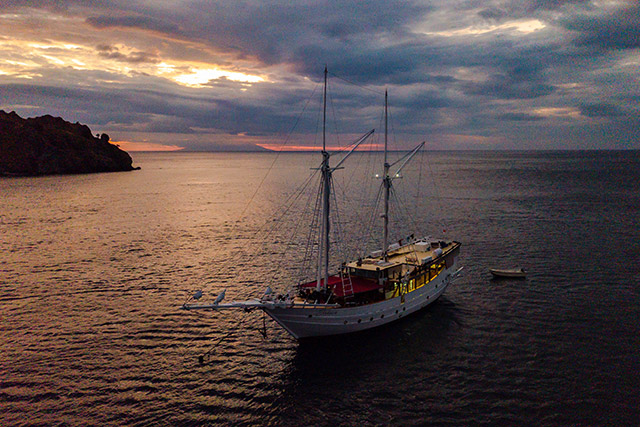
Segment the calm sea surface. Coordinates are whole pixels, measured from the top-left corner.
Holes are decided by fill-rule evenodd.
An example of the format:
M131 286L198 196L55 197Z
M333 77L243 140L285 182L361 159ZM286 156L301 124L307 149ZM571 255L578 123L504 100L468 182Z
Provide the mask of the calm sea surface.
M396 187L407 207L395 213L407 219L393 229L397 237L418 229L425 235L445 235L462 243L463 277L454 283L436 304L395 324L355 335L297 343L267 318L267 339L258 332L264 323L261 312L193 313L178 309L192 292L202 288L209 299L226 287L227 300L260 296L267 284L279 289L296 280L308 232L301 219L316 200L295 191L320 160L313 154L134 154L134 162L143 169L135 172L0 180L0 425L263 425L639 425L640 414L640 152L501 153L497 152L426 153L416 161ZM375 220L374 241L379 237L378 212L371 217L365 190L378 184L358 168L335 172L344 252L364 243L350 231ZM491 280L488 267L527 267L527 280ZM354 164L372 161L364 155L354 155ZM200 365L197 357L209 352L208 363ZM286 208L295 199L300 207Z

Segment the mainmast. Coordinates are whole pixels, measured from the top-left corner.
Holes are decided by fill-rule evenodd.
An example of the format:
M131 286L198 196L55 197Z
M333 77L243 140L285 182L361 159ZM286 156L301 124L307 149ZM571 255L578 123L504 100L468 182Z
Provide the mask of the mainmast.
M329 165L329 160L330 156L326 149L326 115L327 93L327 68L325 65L324 76L323 109L323 133L322 142L323 146L322 150L323 160L321 168L323 186L322 219L319 250L316 291L327 289L329 264L330 226L330 199L331 177L332 171Z
M328 153L326 145L326 117L327 95L327 68L325 65L324 76L323 109L323 126L322 149L323 160L320 168L322 176L322 221L320 225L320 231L318 255L317 274L316 290L321 291L327 289L329 274L330 229L330 210L331 188L332 172L342 167L340 167L351 154L365 141L374 133L373 129L362 136L354 142L350 151L332 168L329 166L330 153Z
M389 197L391 185L391 179L389 175L389 170L390 166L387 160L388 130L387 123L388 125L388 116L387 112L388 108L388 95L385 89L385 123L384 146L384 171L383 175L384 195L383 233L383 248L384 260L388 262L388 234L389 212Z

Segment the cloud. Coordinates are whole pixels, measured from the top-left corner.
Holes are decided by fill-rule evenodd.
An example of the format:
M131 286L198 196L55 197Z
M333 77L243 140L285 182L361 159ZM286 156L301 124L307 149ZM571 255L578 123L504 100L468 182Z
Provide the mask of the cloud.
M501 114L496 117L500 120L515 121L517 122L521 121L528 122L532 122L539 121L545 118L540 116L524 113L516 113L510 112L508 113Z
M524 99L541 97L553 93L554 87L543 82L515 79L510 75L499 74L491 77L489 81L478 83L468 83L464 85L464 90L466 94L471 95L484 96L505 99Z
M161 61L156 54L152 53L138 51L129 53L121 53L117 47L101 44L96 47L96 49L101 57L135 64L138 63L158 63Z
M96 28L102 29L106 28L119 27L156 31L166 33L178 34L181 33L179 26L163 20L151 17L139 15L130 15L126 16L115 17L111 16L91 16L86 19L86 22Z
M277 144L292 128L305 144L318 125L319 85L325 63L330 67L330 118L336 117L339 132L354 134L379 125L384 89L390 92L394 126L399 139L413 140L419 135L445 146L461 147L482 140L484 146L517 148L519 144L546 149L562 143L597 147L601 138L590 126L611 126L616 139L632 145L637 132L631 125L633 115L638 115L636 82L639 74L640 6L633 2L604 2L598 5L588 0L503 0L436 2L374 1L361 4L343 0L332 2L305 2L244 0L237 2L177 0L173 2L107 1L60 1L0 2L6 11L0 31L0 108L22 109L23 116L50 113L95 125L118 139L137 142L130 138L158 138L170 145L204 148L223 144L230 136L243 143ZM305 108L316 113L297 116ZM308 98L315 88L316 99Z
M585 45L604 50L625 49L633 49L640 48L640 5L636 2L629 2L623 6L603 13L591 11L564 18L559 21L564 27L577 33L575 42L579 45Z
M605 117L609 118L622 116L624 113L620 107L611 104L603 103L597 103L595 104L583 104L579 106L580 111L582 115L589 117Z
M3 0L4 1L0 1L0 7L5 10L19 9L24 7L37 8L49 9L54 10L62 10L66 9L64 0L11 0L7 1Z
M501 8L495 7L488 7L477 12L479 16L486 20L493 21L500 21L509 15L507 11Z
M592 0L530 0L525 2L524 2L526 10L531 12L541 10L557 10L567 6L568 5L577 4L588 5Z
M199 11L198 16L192 23L194 28L191 32L203 37L214 47L228 51L240 50L243 54L254 56L266 64L286 62L302 65L298 57L304 47L319 46L331 46L338 47L353 43L371 42L378 38L387 35L392 38L405 33L407 23L420 18L431 9L430 6L416 4L399 0L376 0L368 2L365 8L347 0L337 0L330 3L320 2L309 2L299 3L287 1L274 1L267 5L260 1L250 1L212 4L204 1L192 3L192 7ZM323 64L323 58L316 58L316 63Z
M0 105L0 108L15 109L13 105L28 105L39 104L43 113L47 111L64 117L69 120L104 126L114 130L133 130L141 132L182 133L200 133L217 132L229 134L271 134L282 132L295 121L297 112L284 112L281 103L275 103L271 108L264 105L253 105L256 99L242 99L227 97L222 94L203 96L194 94L188 90L174 90L168 93L142 87L138 88L105 89L101 88L75 88L21 84L0 85L0 94L13 101L11 105ZM299 130L304 131L315 128L315 122L307 119L299 123ZM280 97L277 92L267 91L261 96L267 98ZM297 104L290 99L289 105Z

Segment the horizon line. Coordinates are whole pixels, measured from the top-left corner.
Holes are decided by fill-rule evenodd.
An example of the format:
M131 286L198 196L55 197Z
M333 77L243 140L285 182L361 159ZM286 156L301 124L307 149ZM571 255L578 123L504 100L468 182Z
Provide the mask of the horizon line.
M560 151L591 151L595 152L600 151L640 151L640 148L531 148L527 149L519 148L452 148L444 149L433 148L420 150L422 151L435 152L457 151L461 152L470 151L484 151L488 152L497 151L503 151L516 152L520 151L537 152ZM227 153L321 153L323 150L273 150L269 149L255 150L197 150L182 149L178 150L132 150L133 153ZM355 150L355 152L364 153L383 153L385 150ZM346 148L339 150L326 150L333 153L347 152ZM410 149L403 150L393 149L386 152L403 152L410 151Z

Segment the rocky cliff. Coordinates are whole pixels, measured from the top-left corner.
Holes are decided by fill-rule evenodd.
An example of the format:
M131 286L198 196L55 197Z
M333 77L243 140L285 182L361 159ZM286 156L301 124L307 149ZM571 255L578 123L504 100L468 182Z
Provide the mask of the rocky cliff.
M60 118L47 115L35 118L23 119L14 112L8 113L0 110L0 175L9 176L26 176L56 174L67 174L101 172L129 171L134 169L130 155L109 142L109 138L105 133L99 138L93 136L91 130L85 125L70 123Z

